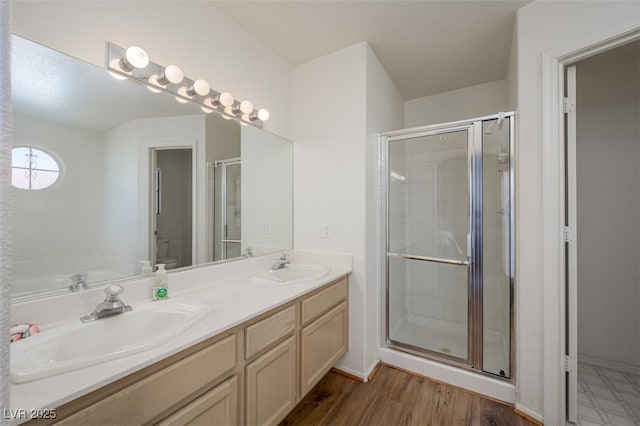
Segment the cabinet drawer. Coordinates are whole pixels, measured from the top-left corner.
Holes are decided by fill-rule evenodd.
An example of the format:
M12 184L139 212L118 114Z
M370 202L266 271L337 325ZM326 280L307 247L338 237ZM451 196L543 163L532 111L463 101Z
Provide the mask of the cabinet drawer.
M347 299L348 291L347 278L344 278L335 284L324 290L302 301L302 325L306 324L343 300Z
M234 425L238 424L238 377L234 376L206 393L158 424L161 426L186 425L212 425Z
M295 330L295 305L288 308L254 324L246 328L245 333L246 350L245 351L246 359L248 359Z
M194 354L187 357L166 368L136 382L124 389L108 396L96 403L61 421L61 424L76 424L80 425L97 424L139 425L151 421L172 407L177 408L190 395L219 378L223 374L235 366L237 357L236 352L237 344L236 335L232 335Z
M305 395L330 369L348 350L348 314L347 303L345 301L301 330L301 364L300 368L301 382L301 395Z

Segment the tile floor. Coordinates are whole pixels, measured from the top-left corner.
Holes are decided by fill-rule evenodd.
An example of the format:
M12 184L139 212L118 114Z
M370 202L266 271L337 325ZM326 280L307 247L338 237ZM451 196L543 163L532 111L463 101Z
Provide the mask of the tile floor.
M583 363L579 363L578 368L578 425L582 426L595 425L610 425L615 426L640 425L640 376Z

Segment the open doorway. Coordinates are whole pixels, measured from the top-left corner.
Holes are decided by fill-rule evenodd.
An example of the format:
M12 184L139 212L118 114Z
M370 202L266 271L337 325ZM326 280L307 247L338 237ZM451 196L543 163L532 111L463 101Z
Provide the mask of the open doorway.
M640 41L635 41L576 62L567 67L566 134L566 198L567 334L567 415L569 422L580 424L640 424Z
M152 214L152 258L154 264L164 264L167 270L193 265L193 148L156 148L151 150L152 158L153 205Z

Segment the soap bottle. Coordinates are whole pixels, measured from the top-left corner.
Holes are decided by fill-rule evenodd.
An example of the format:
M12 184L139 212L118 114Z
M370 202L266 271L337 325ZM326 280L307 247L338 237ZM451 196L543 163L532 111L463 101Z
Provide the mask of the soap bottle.
M142 264L141 271L141 275L145 276L150 275L153 273L153 270L151 266L151 261L147 260L143 260L145 261L140 261L138 262Z
M163 264L156 264L157 270L155 274L155 282L153 288L153 300L164 300L168 298L168 288L169 284L166 270L164 269L165 265Z

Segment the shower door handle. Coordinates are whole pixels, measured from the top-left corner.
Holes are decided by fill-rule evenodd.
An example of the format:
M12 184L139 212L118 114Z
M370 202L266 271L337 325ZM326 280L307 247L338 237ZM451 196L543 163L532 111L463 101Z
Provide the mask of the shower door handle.
M413 260L428 261L438 263L448 264L462 266L469 266L470 262L469 260L462 260L441 258L426 256L412 255L408 254L394 253L387 253L388 256L401 258Z

